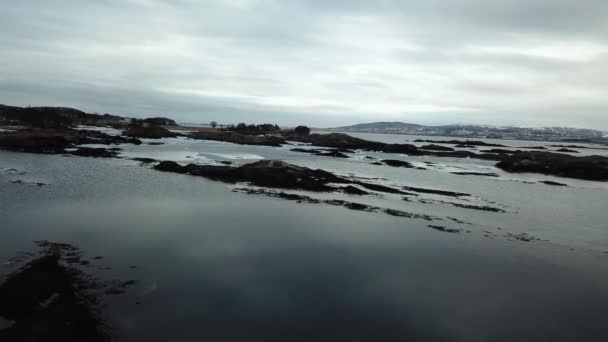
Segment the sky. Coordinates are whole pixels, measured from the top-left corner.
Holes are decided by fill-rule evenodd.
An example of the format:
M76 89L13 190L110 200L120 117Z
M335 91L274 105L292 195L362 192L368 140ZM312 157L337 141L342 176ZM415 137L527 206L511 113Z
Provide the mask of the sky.
M139 117L162 115L187 123L268 122L284 125L308 124L319 128L377 121L398 121L426 124L473 123L477 124L535 126L569 126L608 129L608 0L374 0L27 0L0 0L0 103L11 105L46 105L75 107L85 111Z

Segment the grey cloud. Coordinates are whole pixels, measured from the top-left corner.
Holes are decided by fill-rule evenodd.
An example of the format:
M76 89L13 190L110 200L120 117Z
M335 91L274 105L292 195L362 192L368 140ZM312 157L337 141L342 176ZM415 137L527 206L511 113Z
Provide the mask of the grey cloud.
M397 120L427 123L475 122L479 123L560 124L608 128L606 90L608 86L608 5L607 1L531 0L496 1L478 0L425 1L293 0L228 0L224 1L114 0L92 1L60 0L45 2L26 0L0 5L0 32L4 52L0 55L0 103L70 105L93 111L142 116L165 113L183 121L197 122L212 121L276 121L283 124L305 123L320 126L347 124L353 121Z

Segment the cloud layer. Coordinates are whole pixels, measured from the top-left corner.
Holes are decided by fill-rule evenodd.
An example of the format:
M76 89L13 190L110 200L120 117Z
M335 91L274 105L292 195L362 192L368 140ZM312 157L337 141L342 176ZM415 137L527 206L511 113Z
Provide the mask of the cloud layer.
M367 121L396 120L431 124L468 122L488 124L548 125L608 128L608 2L604 0L530 0L492 1L484 0L370 1L348 0L227 0L205 1L183 0L107 0L93 1L65 0L45 1L23 0L0 5L0 40L3 44L0 60L0 103L20 105L66 105L93 111L139 116L170 115L183 122L234 121L270 121L285 124L306 123L320 127Z

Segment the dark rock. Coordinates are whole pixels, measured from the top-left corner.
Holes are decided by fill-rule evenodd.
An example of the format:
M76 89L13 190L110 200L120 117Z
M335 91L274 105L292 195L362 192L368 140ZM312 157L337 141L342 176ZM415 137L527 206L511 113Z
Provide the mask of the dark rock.
M502 160L496 166L508 172L528 172L545 174L557 176L590 180L603 181L608 180L608 158L601 156L590 156L578 157L565 154L546 152L538 152L534 151L517 153Z
M48 153L50 154L63 153L66 148L73 146L73 143L71 142L65 137L61 135L55 135L39 134L32 132L21 132L17 133L0 135L0 148L2 149L19 152L36 153Z
M544 150L548 149L547 148L543 146L534 146L530 147L523 147L521 148L529 149Z
M111 136L97 131L91 131L67 129L45 129L43 130L24 130L6 133L0 133L0 149L22 152L33 153L43 153L54 154L65 153L65 149L76 145L89 144L108 144L141 143L141 141L134 139L129 139L122 137Z
M348 194L357 195L368 195L369 193L365 191L351 185L350 185L343 188L342 189L343 192Z
M418 148L421 149L426 150L441 151L455 151L455 149L450 147L439 145L433 144L429 144L431 145L425 145Z
M153 167L157 170L195 175L205 177L211 179L230 183L243 182L248 182L254 185L275 188L298 189L312 191L334 191L336 188L326 185L329 183L347 183L348 181L329 172L322 170L315 170L286 163L281 161L271 160L263 160L261 161L236 167L201 165L190 164L185 166L181 166L174 162L168 161L164 161Z
M378 151L390 153L399 153L415 155L418 155L422 153L413 145L409 144L388 144L380 142L370 141L350 136L346 134L338 133L332 133L328 134L312 134L300 140L309 143L315 146L328 147L341 149L360 150Z
M513 154L518 152L522 152L520 150L516 150L498 149L490 149L486 150L482 150L479 152L486 153L490 153L507 154Z
M311 130L308 127L304 126L298 126L294 129L294 133L298 136L305 136L309 135Z
M414 166L410 163L406 161L396 160L386 159L381 162L389 166L396 167L414 168Z
M504 145L488 143L481 141L465 140L467 141L453 140L416 140L416 142L424 142L431 143L448 144L459 145L478 146L499 147L508 147Z
M449 233L461 233L461 230L459 229L449 228L443 227L445 226L432 225L428 225L428 227L438 231Z
M470 196L470 194L456 192L441 190L423 188L413 187L407 186L409 187L403 187L404 190L409 191L420 193L424 193L433 194L452 197L457 197Z
M119 154L115 151L113 151L103 148L80 147L76 150L69 153L77 156L89 157L100 158L112 158L117 156Z
M158 126L142 127L144 126L133 126L128 129L123 133L125 136L139 138L157 139L166 138L173 138L178 136L178 134L170 131L162 127Z
M272 146L279 147L287 143L284 138L274 135L251 135L230 131L221 131L201 131L190 134L190 137L194 139L203 140L221 141L244 145L251 145Z
M567 148L561 148L556 150L557 152L572 153L579 153L578 151L569 149Z
M506 212L506 211L499 208L487 206L482 206L472 205L457 203L450 203L451 205L462 208L476 210L484 211L497 212Z
M373 165L385 165L380 162L374 162L370 164Z
M149 125L156 126L175 126L177 125L175 121L171 119L163 117L155 117L153 118L147 118L143 120L143 122Z
M495 173L489 173L471 172L451 172L452 174L459 175L471 175L480 176L495 177L499 177L499 175Z
M132 160L141 162L143 164L149 164L157 162L157 160L150 158L132 158Z
M558 186L562 186L566 187L569 185L561 183L552 181L541 181L539 182L547 185Z

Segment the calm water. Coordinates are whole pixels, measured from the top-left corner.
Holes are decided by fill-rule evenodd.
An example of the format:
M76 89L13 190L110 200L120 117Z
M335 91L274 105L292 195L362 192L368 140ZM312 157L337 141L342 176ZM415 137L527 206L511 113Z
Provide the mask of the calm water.
M273 340L296 341L605 341L608 330L604 320L608 312L608 229L605 210L608 197L607 184L534 175L513 175L500 172L487 161L360 153L347 160L312 156L279 148L241 146L223 143L167 139L164 146L124 146L124 155L203 163L230 160L240 164L267 157L350 175L379 178L376 182L423 187L471 193L473 203L499 206L508 212L494 213L454 207L431 195L424 197L433 203L411 203L392 196L355 198L344 195L323 195L444 218L442 225L471 231L453 235L428 228L429 222L321 205L303 204L233 192L231 186L195 177L157 172L132 161L21 154L0 151L0 259L8 259L21 250L32 250L32 240L48 239L76 244L91 256L105 256L100 264L113 269L96 272L104 279L134 279L139 282L126 295L108 298L106 316L118 339L125 341L198 341ZM370 165L365 156L408 160L430 169L416 170ZM497 172L501 178L452 175L451 171ZM364 135L368 139L402 142L416 137ZM543 241L524 242L507 238L511 234L526 233ZM570 185L566 188L539 184L538 180L555 180ZM448 216L470 224L446 221Z

